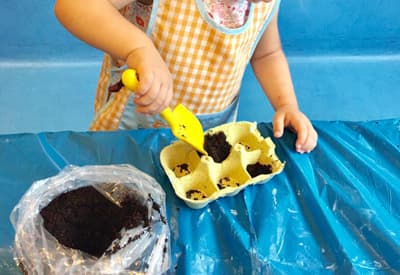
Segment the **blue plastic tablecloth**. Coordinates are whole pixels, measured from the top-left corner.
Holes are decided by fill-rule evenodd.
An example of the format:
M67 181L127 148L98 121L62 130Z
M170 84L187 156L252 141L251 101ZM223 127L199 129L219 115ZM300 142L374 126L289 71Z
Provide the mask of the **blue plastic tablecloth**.
M80 165L128 163L151 175L161 184L167 195L167 214L171 231L172 261L171 270L179 274L303 274L395 273L400 272L400 119L391 119L371 122L313 122L319 134L319 145L312 153L303 155L292 151L295 135L287 131L282 139L273 139L278 157L286 163L284 171L266 183L248 187L235 196L222 198L199 210L188 208L175 194L159 163L159 154L162 148L171 143L174 138L168 129L156 129L113 132L67 132L7 135L0 136L0 256L12 246L14 233L9 220L11 210L34 181L56 175L68 164ZM271 123L258 123L259 129L264 136L272 136ZM9 268L9 262L0 261L0 271Z

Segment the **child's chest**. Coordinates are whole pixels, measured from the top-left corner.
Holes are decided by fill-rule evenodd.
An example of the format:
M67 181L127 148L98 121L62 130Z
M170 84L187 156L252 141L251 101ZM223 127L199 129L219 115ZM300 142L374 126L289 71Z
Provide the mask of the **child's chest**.
M238 0L195 0L196 6L200 14L208 20L221 27L230 29L234 29L242 27L245 24L249 17L250 5L248 1ZM145 0L133 2L127 9L125 13L135 24L145 32L148 28L151 20L152 14L154 8L156 9L160 1ZM178 13L177 16L181 16Z

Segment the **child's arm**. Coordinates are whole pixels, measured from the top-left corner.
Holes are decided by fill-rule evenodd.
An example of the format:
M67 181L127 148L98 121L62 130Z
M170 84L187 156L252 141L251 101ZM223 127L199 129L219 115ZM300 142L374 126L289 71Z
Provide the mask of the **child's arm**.
M172 98L172 78L167 67L150 39L138 28L132 24L120 14L118 10L133 0L85 0L84 2L77 0L56 0L55 12L58 19L63 25L68 30L75 36L94 47L106 52L116 58L126 61L129 67L135 68L138 72L140 79L139 86L135 94L135 101L138 112L153 114L160 112L168 106Z
M285 127L290 127L297 133L296 150L301 153L310 151L314 149L317 143L317 134L309 120L299 109L292 82L290 73L287 61L281 46L277 23L277 15L275 15L259 42L251 60L252 67L259 82L270 102L276 112L273 119L274 133L275 137L281 137Z

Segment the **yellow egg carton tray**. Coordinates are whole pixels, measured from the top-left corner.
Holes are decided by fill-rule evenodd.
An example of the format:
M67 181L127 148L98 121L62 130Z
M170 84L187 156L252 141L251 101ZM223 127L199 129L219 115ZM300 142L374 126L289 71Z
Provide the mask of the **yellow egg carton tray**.
M285 164L279 160L275 152L275 145L269 137L265 138L259 133L256 122L241 121L224 124L210 129L205 132L205 149L209 155L202 155L189 145L182 141L177 141L166 147L160 153L161 164L167 175L178 197L185 201L188 206L195 209L202 208L212 201L224 196L233 196L249 185L260 183L264 183L283 170ZM218 143L214 141L223 139L225 143Z

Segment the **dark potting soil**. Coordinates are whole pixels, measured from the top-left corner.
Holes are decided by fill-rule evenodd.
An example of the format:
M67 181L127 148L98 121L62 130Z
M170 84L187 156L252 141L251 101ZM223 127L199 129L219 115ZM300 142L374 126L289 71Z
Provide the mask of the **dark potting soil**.
M191 171L189 167L189 164L185 163L181 163L183 164L179 164L172 169L176 176L179 178L183 176L187 175L191 173Z
M178 171L180 174L185 173L190 173L189 165L185 163L181 164L180 164L176 166L177 167L175 168L180 170Z
M269 164L264 164L257 162L258 163L248 165L246 168L248 172L253 178L259 175L264 174L268 174L272 173L272 166Z
M218 132L214 134L209 134L209 133L205 135L204 146L205 151L207 152L210 157L212 157L215 162L220 163L224 161L229 155L232 147L227 141L227 140L226 136L224 132Z
M240 183L233 180L229 177L225 176L225 177L219 179L217 185L220 190L225 188L228 187L239 187L240 185Z
M186 192L186 196L188 199L197 200L205 199L206 197L206 196L202 191L194 189L191 189Z
M63 245L71 248L80 250L97 257L101 256L115 239L120 238L120 230L124 228L128 229L136 227L141 224L147 226L150 222L147 206L134 197L127 197L121 203L121 208L116 205L106 198L93 187L89 186L81 188L62 194L49 203L40 213L43 218L46 230L56 238ZM153 209L157 208L157 204L153 204Z

